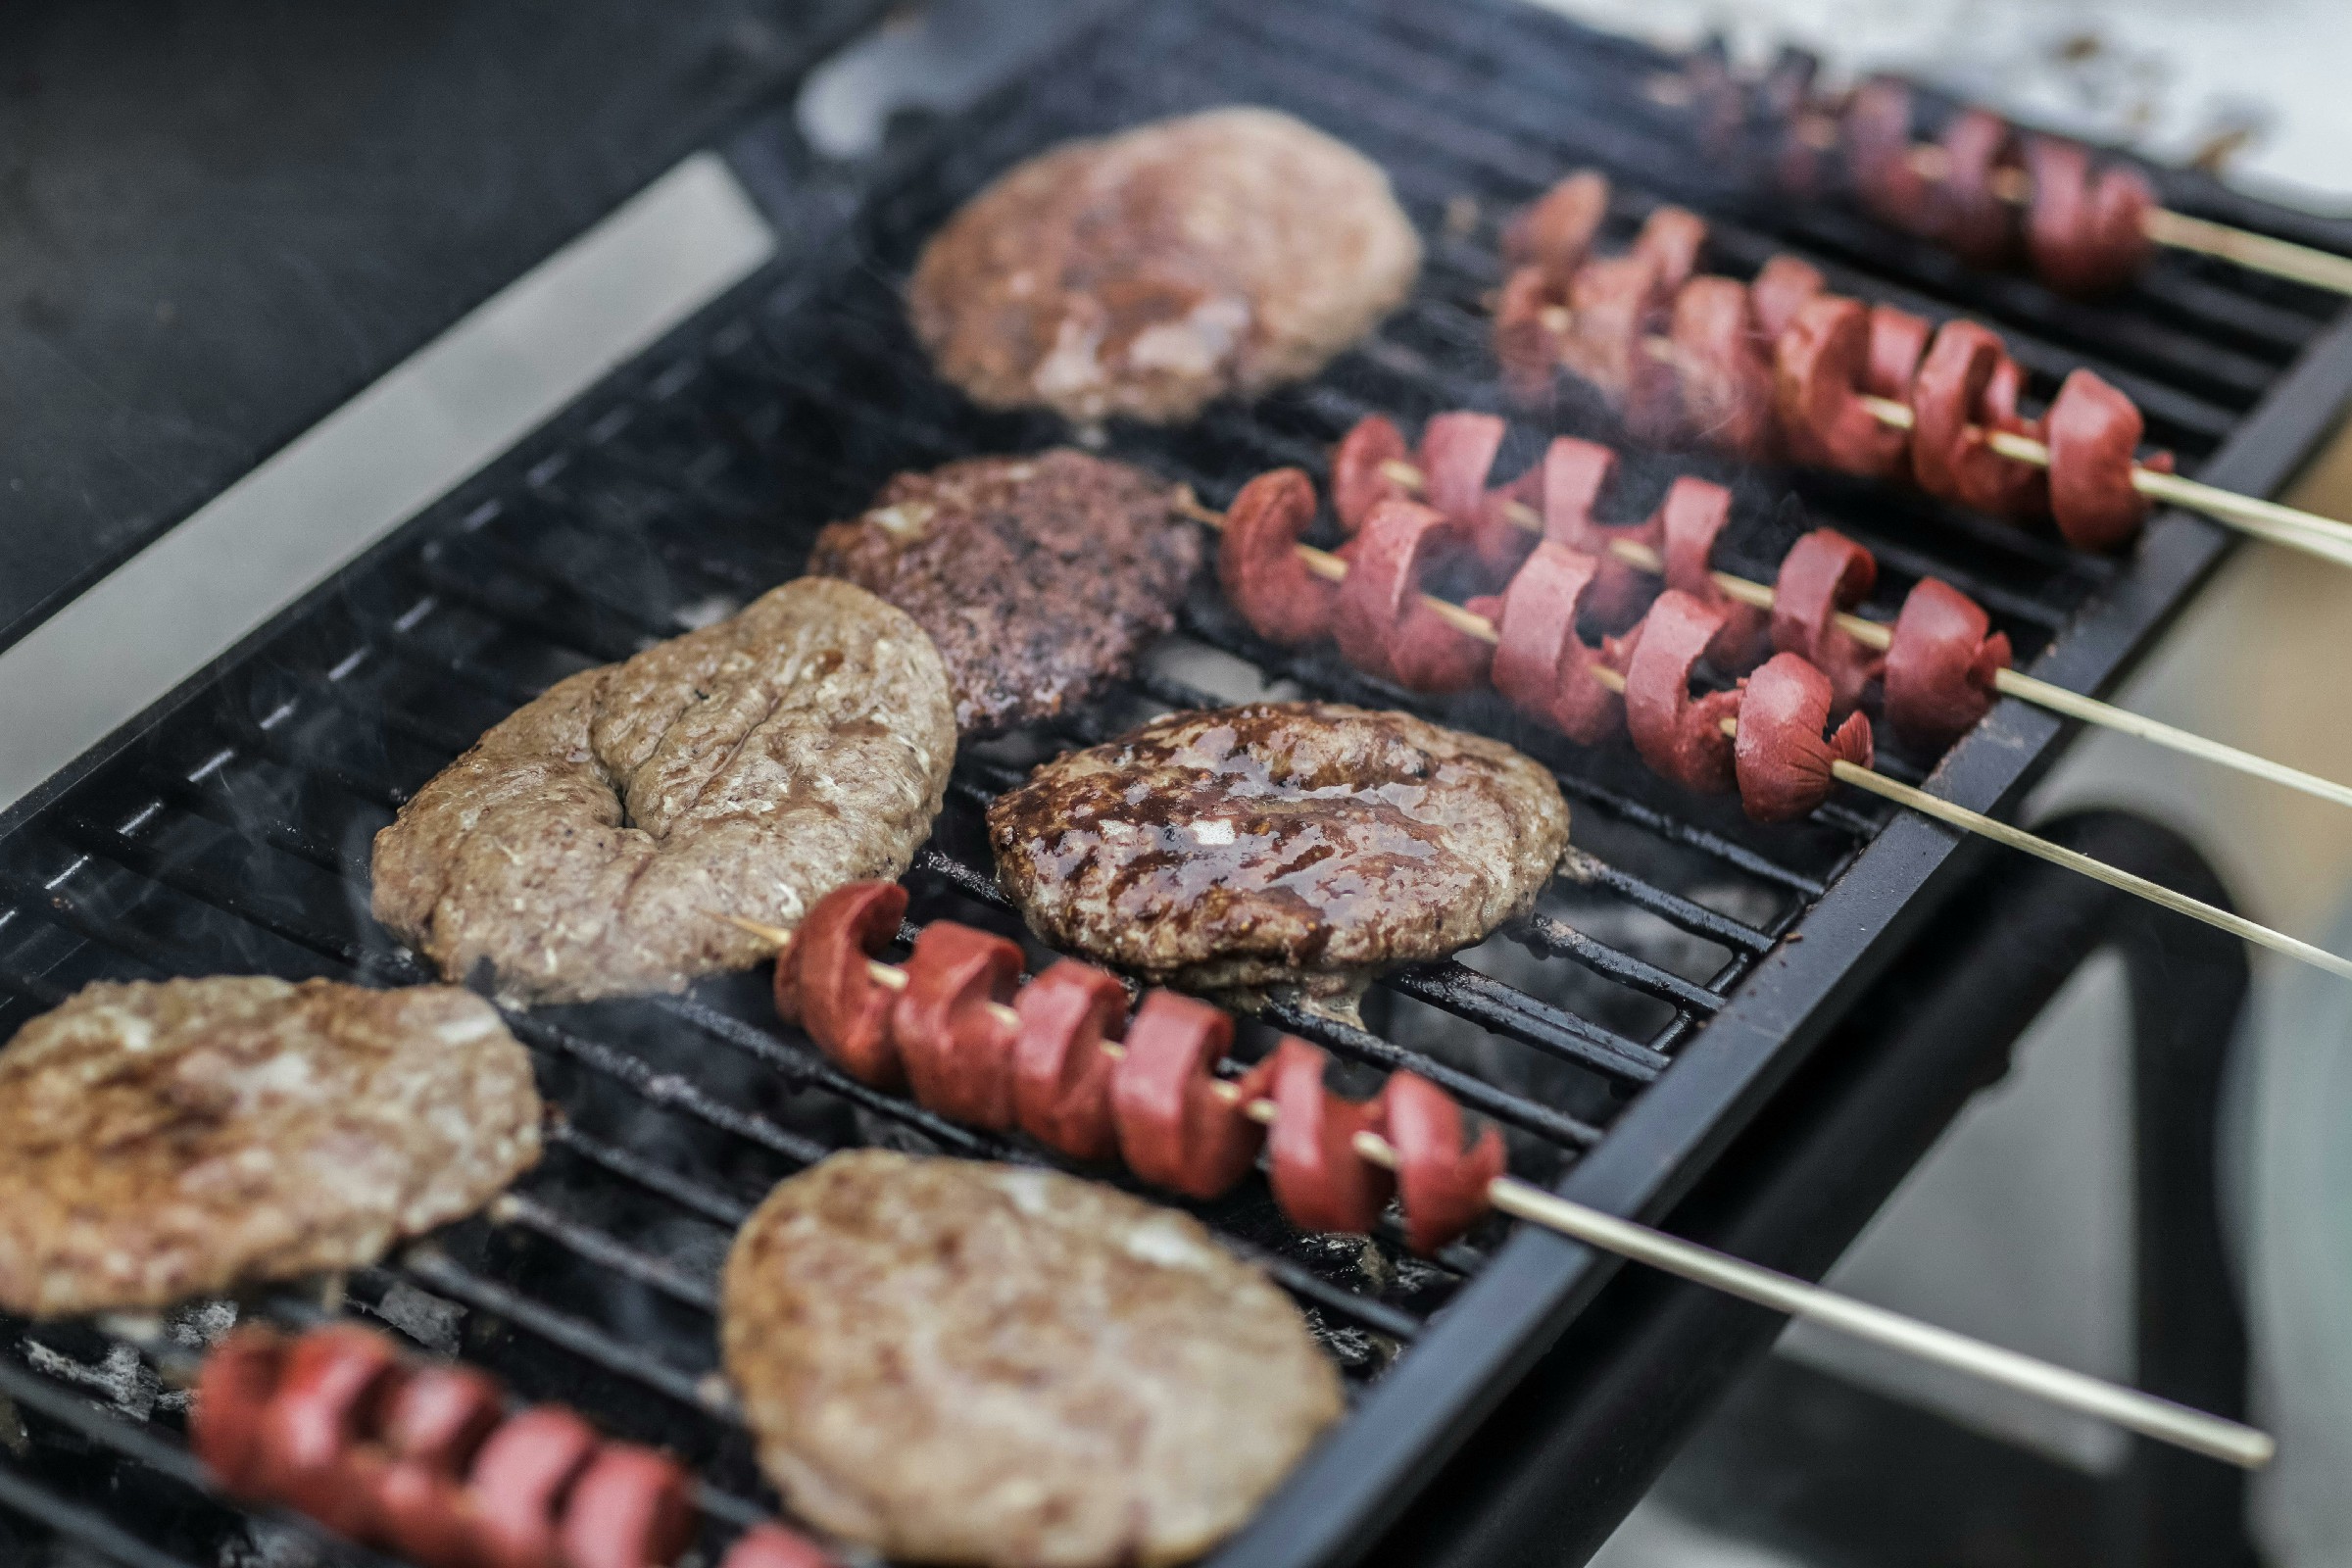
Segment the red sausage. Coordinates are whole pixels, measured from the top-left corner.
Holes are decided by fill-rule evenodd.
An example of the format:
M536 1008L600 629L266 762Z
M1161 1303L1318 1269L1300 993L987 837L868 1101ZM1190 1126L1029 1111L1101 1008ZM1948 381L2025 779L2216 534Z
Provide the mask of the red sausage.
M1334 512L1344 532L1351 536L1359 530L1374 506L1382 500L1409 498L1409 493L1386 472L1387 465L1408 461L1408 447L1396 426L1383 415L1371 414L1358 420L1334 447L1330 468L1330 491ZM1230 538L1234 517L1230 510L1226 526ZM1312 516L1311 486L1306 514ZM1298 529L1302 533L1306 521L1301 518Z
M374 1486L371 1502L376 1522L375 1534L385 1547L422 1568L476 1568L485 1558L471 1494L463 1483L419 1461L393 1460Z
M466 1493L476 1519L482 1568L564 1568L558 1520L566 1492L596 1454L600 1442L592 1426L561 1405L539 1405L516 1413L491 1435L471 1466Z
M1919 365L1929 345L1931 326L1923 318L1884 304L1870 307L1868 358L1865 386L1873 395L1908 403Z
M1656 517L1626 525L1600 524L1594 511L1615 476L1618 458L1608 447L1568 437L1555 437L1548 445L1541 469L1544 538L1593 558L1598 563L1596 584L1584 611L1603 631L1620 631L1637 620L1658 589L1654 578L1609 556L1609 543L1621 539L1655 547L1660 535Z
M2150 504L2132 484L2135 454L2145 426L2132 401L2084 368L2070 372L2044 417L2050 456L2048 485L2051 511L2067 542L2084 550L2106 550L2134 535L2145 519Z
M278 1335L263 1327L241 1326L214 1348L202 1363L189 1421L191 1446L224 1492L245 1500L260 1500L261 1494L257 1487L263 1426L271 1396L278 1386L286 1357L286 1344Z
M1112 1101L1121 1153L1130 1169L1142 1180L1202 1200L1220 1195L1249 1171L1264 1140L1264 1131L1217 1094L1211 1068L1231 1045L1232 1019L1219 1008L1164 991L1150 992L1128 1026L1124 1054L1113 1070Z
M1690 278L1676 295L1668 332L1677 352L1674 365L1683 417L1689 435L1747 461L1765 461L1773 451L1773 379L1769 363L1756 345L1757 331L1747 288L1734 279L1710 275Z
M1442 693L1468 689L1483 680L1491 656L1490 646L1450 625L1421 599L1421 581L1433 559L1463 544L1463 529L1437 511L1411 502L1390 501L1377 505L1349 550L1349 573L1340 586L1333 629L1343 657L1361 670L1417 691Z
M1315 642L1330 634L1338 585L1311 572L1296 548L1314 517L1315 499L1311 480L1298 468L1280 468L1258 475L1243 488L1227 511L1217 549L1217 576L1229 602L1255 633L1277 644L1296 647Z
M1721 729L1721 720L1736 714L1740 699L1736 692L1718 692L1694 699L1690 690L1690 675L1723 626L1723 613L1677 590L1669 590L1660 596L1644 618L1626 675L1626 715L1633 742L1645 762L1663 776L1698 792L1724 792L1734 787L1733 742Z
M1946 172L1934 193L1934 223L1938 238L1968 265L1991 270L2009 263L2017 249L2020 226L2016 208L1995 192L2000 176L2021 167L2021 155L2014 129L2003 119L1982 108L1969 108L1953 116L1939 141L1946 155Z
M1713 577L1712 555L1717 538L1730 519L1731 493L1720 486L1687 476L1675 480L1659 508L1665 586L1680 590L1724 614L1723 627L1707 650L1707 660L1725 673L1738 673L1750 667L1769 652L1769 618L1765 611L1732 600Z
M1494 345L1506 387L1517 402L1530 405L1543 405L1553 389L1555 373L1564 353L1571 317L1568 283L1533 267L1522 267L1508 274L1497 296L1494 313Z
M1954 318L1939 328L1917 376L1911 401L1914 413L1911 452L1914 478L1927 493L1998 515L2018 517L2036 515L2047 507L2047 481L2042 469L1999 455L1986 442L1986 432L1995 429L2029 435L2033 429L2017 416L2015 402L2023 376L1998 335L1976 322Z
M1778 343L1775 369L1775 403L1784 441L1795 458L1863 476L1884 477L1902 468L1906 449L1905 432L1878 420L1859 401L1866 387L1871 313L1859 300L1823 295L1805 303Z
M562 1514L559 1539L565 1568L668 1568L690 1544L695 1529L689 1478L677 1464L651 1449L607 1442L571 1487Z
M1850 713L1825 744L1823 732L1830 719L1833 693L1829 677L1796 654L1777 654L1747 679L1741 698L1735 751L1737 778L1744 810L1756 821L1775 822L1800 818L1822 804L1834 787L1833 761L1841 760L1867 768L1873 760L1872 736L1868 721L1860 712Z
M1361 1233L1371 1231L1394 1187L1390 1174L1363 1159L1353 1147L1355 1133L1379 1129L1378 1102L1353 1102L1327 1092L1323 1082L1325 1054L1304 1042L1285 1036L1271 1060L1269 1095L1278 1108L1270 1138L1272 1189L1285 1213L1303 1230Z
M778 958L776 990L779 1014L798 1020L828 1057L852 1076L876 1088L897 1089L905 1080L889 1032L896 993L873 978L868 964L896 935L907 904L906 890L893 882L867 881L849 884L826 895L808 911L790 950ZM787 997L787 970L796 981Z
M1779 341L1806 303L1825 293L1826 280L1819 270L1799 258L1783 253L1770 258L1749 284L1749 299L1759 349L1769 362Z
M2034 188L2027 221L2028 244L2035 268L2044 280L2060 292L2085 296L2111 291L2132 280L2146 265L2153 248L2143 224L2156 204L2155 191L2140 171L2118 163L2092 175L2089 151L2078 143L2050 137L2034 137L2026 150Z
M1598 745L1623 729L1624 700L1593 677L1595 664L1622 669L1606 646L1598 650L1584 642L1577 625L1598 578L1599 564L1591 557L1548 540L1539 546L1509 583L1495 615L1499 640L1492 667L1493 685L1519 710L1587 745Z
M1864 646L1837 623L1838 613L1850 611L1870 593L1876 578L1876 562L1865 548L1832 529L1822 528L1802 536L1787 555L1776 582L1771 625L1773 646L1780 652L1798 655L1822 670L1832 683L1835 712L1840 717L1860 706L1866 685L1881 673L1883 659L1878 651Z
M1973 600L1938 579L1923 578L1910 590L1896 622L1885 665L1885 701L1887 719L1905 744L1927 752L1938 752L1983 717L1994 699L1996 673L2011 663L2011 648L2006 633L1990 632L1988 615Z
M1513 268L1531 268L1562 281L1575 273L1589 258L1592 239L1605 218L1611 190L1605 177L1595 172L1582 171L1565 177L1511 220L1502 234L1502 259Z
M286 1355L281 1378L262 1420L254 1483L260 1494L308 1514L335 1533L362 1543L375 1539L372 1495L389 1457L373 1442L383 1408L405 1375L395 1351L384 1336L356 1325L337 1324L312 1331L296 1341Z
M1034 978L1013 1001L1021 1021L1014 1062L1014 1108L1020 1129L1043 1144L1083 1161L1106 1161L1117 1153L1117 1135L1109 1100L1114 1062L1102 1045L1117 1032L1126 1015L1127 993L1117 979L1101 968L1062 958Z
M1427 504L1445 514L1460 528L1481 567L1499 581L1527 552L1532 540L1500 514L1500 495L1490 491L1487 481L1508 429L1503 419L1484 413L1457 411L1434 415L1424 425L1418 449Z
M721 1561L719 1568L838 1568L838 1559L802 1536L772 1524L756 1525L738 1538Z
M1589 263L1577 273L1569 288L1570 322L1560 346L1559 361L1573 373L1591 384L1633 425L1672 395L1672 371L1649 353L1646 340L1660 330L1670 293L1664 286L1656 257L1631 254Z
M448 1363L428 1363L416 1367L386 1404L380 1430L381 1440L388 1450L400 1458L417 1461L454 1476L461 1473L504 1413L504 1395L496 1380L473 1368Z
M907 981L891 1013L891 1035L917 1102L955 1120L1000 1132L1013 1127L1013 1058L1018 1026L996 1009L1010 1003L1025 961L1018 944L975 928L945 920L928 925L918 936L904 969Z
M1911 164L1912 111L1909 89L1899 81L1883 76L1870 79L1855 89L1841 123L1848 172L1857 198L1866 209L1896 229L1917 235L1929 232L1932 220L1930 184Z
M1408 1245L1415 1250L1430 1254L1461 1235L1489 1207L1488 1187L1506 1168L1503 1140L1490 1124L1466 1150L1462 1144L1462 1114L1450 1096L1407 1070L1390 1076L1381 1098L1382 1130L1397 1153L1396 1183L1402 1201Z
M1658 264L1658 287L1663 294L1678 290L1693 276L1708 228L1703 219L1686 209L1669 205L1656 208L1646 219L1631 250L1651 258Z

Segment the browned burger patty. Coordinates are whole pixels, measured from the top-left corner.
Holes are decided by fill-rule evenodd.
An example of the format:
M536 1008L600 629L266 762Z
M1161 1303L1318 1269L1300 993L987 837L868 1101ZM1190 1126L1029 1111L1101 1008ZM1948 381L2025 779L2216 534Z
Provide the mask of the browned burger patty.
M848 881L903 873L941 806L956 740L947 674L926 634L903 612L849 583L805 577L770 592L733 617L561 682L499 724L415 796L374 841L374 915L451 979L471 979L484 965L502 997L535 1004L681 989L698 976L755 965L768 948L716 916L725 912L790 928L823 894Z
M1175 609L1200 558L1197 530L1172 510L1170 485L1127 465L1061 448L1033 457L972 459L892 478L862 516L822 530L809 564L810 571L855 582L906 612L933 638L954 686L957 726L969 736L1052 716L1129 671L1138 649L1171 629Z
M25 1026L0 1054L0 1308L34 1316L160 1307L240 1284L373 1263L391 1244L470 1212L539 1158L540 1106L528 1057L487 1003L460 989L434 986L383 993L315 979L295 986L267 976L94 984Z
M1118 1568L1190 1560L1238 1527L1343 1407L1338 1380L1292 1302L1256 1271L1226 1254L1195 1220L1090 1182L1040 1170L863 1151L841 1153L777 1188L738 1235L724 1274L722 1331L725 1358L768 1474L805 1518L896 1559L1006 1568Z
M1183 421L1224 393L1250 395L1314 372L1402 302L1419 270L1421 243L1379 168L1344 144L1286 115L1262 109L1227 108L1146 124L1112 137L1067 142L1013 168L956 213L926 247L909 285L910 319L942 374L986 407L1047 406L1079 422L1119 415L1155 422Z
M1568 809L1551 775L1510 747L1396 713L1320 703L1266 704L1166 716L1112 742L1056 759L992 804L987 818L1000 880L1042 939L1164 982L1226 995L1242 1007L1261 1004L1270 992L1350 1001L1379 969L1456 952L1532 907L1567 842Z

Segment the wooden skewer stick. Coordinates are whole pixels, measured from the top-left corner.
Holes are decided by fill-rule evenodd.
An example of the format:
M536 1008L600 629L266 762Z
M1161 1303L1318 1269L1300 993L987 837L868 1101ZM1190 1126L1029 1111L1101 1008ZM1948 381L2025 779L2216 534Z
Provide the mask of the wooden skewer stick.
M2145 496L2201 513L2258 538L2317 555L2340 564L2352 565L2352 525L2269 501L2243 495L2135 465L2132 470L2132 487ZM2012 432L1982 431L1989 448L2014 461L2047 469L2050 464L2048 445ZM1894 400L1865 394L1859 401L1883 424L1907 430L1914 426L1911 407Z
M1833 767L1837 778L1910 807L1936 818L2085 874L2241 938L2346 978L2352 978L2352 960L2066 849L1991 817L1904 785L1876 772L1839 760ZM1500 639L1495 624L1460 606L1423 592L1421 602L1454 628L1493 646ZM1296 547L1312 571L1335 581L1346 578L1347 562L1329 553L1302 544ZM1222 526L1223 516L1187 494L1179 499L1178 510L1212 526ZM1622 694L1623 677L1597 662L1590 667L1594 680ZM1737 734L1737 719L1723 720L1726 734Z
M2007 668L1995 673L1995 686L2002 693L2080 720L2133 736L2351 808L2352 787L2266 759ZM1711 571L1711 578L1728 596L1750 607L1770 611L1777 597L1772 586L1723 571ZM1664 558L1655 548L1620 538L1608 544L1611 557L1650 575L1664 575ZM1886 624L1842 612L1836 617L1839 626L1864 645L1883 651L1891 646L1892 630ZM1542 515L1522 502L1510 501L1502 511L1513 525L1540 535L1544 530ZM1392 460L1382 466L1384 474L1409 490L1422 493L1425 478L1414 466Z
M1550 1194L1532 1184L1504 1174L1490 1182L1485 1196L1495 1210L1746 1300L2027 1394L2177 1446L2248 1469L2260 1469L2275 1456L2276 1441L2260 1430L2001 1348L1852 1298L1792 1277ZM1274 1102L1262 1098L1244 1102L1239 1085L1221 1080L1214 1086L1220 1099L1268 1128L1280 1114ZM1396 1148L1375 1132L1358 1132L1352 1142L1358 1157L1392 1172L1399 1163ZM781 928L728 914L717 916L782 949L792 936ZM905 969L869 959L866 971L875 982L895 992L908 984ZM1008 1005L986 1004L1000 1022L1017 1028L1021 1019ZM1126 1053L1116 1042L1102 1042L1104 1054L1121 1058Z
M2329 291L2352 295L2352 260L2327 251L2157 207L2142 219L2143 233L2154 244L2216 257L2243 268ZM1933 143L1914 143L1905 156L1912 172L1933 184L1949 177L1950 160L1944 148ZM1992 195L2009 205L2030 206L2034 190L2032 175L2021 168L1995 171L1987 184ZM1806 144L1822 151L1835 149L1839 139L1838 122L1829 116L1809 115L1800 122L1799 133Z

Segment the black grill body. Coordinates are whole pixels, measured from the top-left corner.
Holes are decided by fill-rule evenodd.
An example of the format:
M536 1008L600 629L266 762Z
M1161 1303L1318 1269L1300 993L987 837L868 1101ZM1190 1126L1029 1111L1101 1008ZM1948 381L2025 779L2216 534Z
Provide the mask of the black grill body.
M1308 465L1359 415L1500 406L1479 298L1497 281L1496 220L1571 168L1598 163L1618 179L1621 233L1657 200L1694 202L1715 220L1711 269L1744 273L1776 248L1800 249L1842 290L1997 324L2043 382L2085 363L2132 392L2191 473L2257 494L2283 482L2352 389L2352 337L2323 298L2173 257L2118 303L2071 306L2021 280L1980 277L1841 211L1766 203L1695 158L1680 122L1642 93L1660 57L1517 7L1194 0L1132 8L855 186L812 182L779 117L729 149L751 184L792 217L785 255L67 771L0 825L0 1031L94 978L256 970L394 984L427 978L367 916L368 844L404 799L489 724L555 679L675 634L793 575L822 522L854 514L892 471L1068 438L1044 417L982 415L929 375L901 319L897 292L922 237L993 173L1054 139L1226 101L1288 108L1383 161L1431 245L1424 282L1400 316L1312 383L1170 432L1113 428L1109 449L1222 501L1266 466ZM1398 973L1374 991L1362 1030L1281 1008L1270 1019L1368 1070L1412 1065L1510 1131L1515 1170L1615 1213L1654 1217L1672 1206L1966 875L1975 850L1935 824L1842 800L1791 828L1754 828L1732 803L1683 796L1621 752L1582 752L1478 696L1437 706L1261 645L1204 588L1186 606L1179 650L1055 730L965 751L941 825L911 876L917 920L953 916L1016 931L989 873L977 810L1038 755L1105 737L1154 710L1284 688L1418 711L1507 738L1556 768L1575 812L1575 854L1538 915L1456 960ZM695 1463L711 1516L706 1546L773 1504L716 1378L712 1286L728 1234L772 1182L842 1145L879 1140L984 1157L1041 1157L848 1081L771 1014L758 974L671 998L518 1014L557 1116L548 1160L497 1207L350 1280L343 1304ZM1484 1231L1434 1262L1291 1231L1256 1181L1204 1216L1296 1293L1350 1377L1355 1409L1218 1563L1341 1563L1362 1549L1603 1285L1609 1263L1546 1233ZM2043 677L2095 692L2126 671L2224 555L2224 532L2185 515L2160 516L2130 555L2101 561L1886 487L1628 451L1643 508L1676 472L1704 472L1737 492L1730 564L1766 577L1798 532L1831 522L1879 552L1882 613L1926 570L1976 594ZM0 1378L26 1429L0 1463L0 1503L134 1563L199 1563L270 1530L203 1495L178 1442L178 1403L130 1346L91 1325L9 1325ZM2012 807L2066 738L2047 714L2005 703L1939 762L1888 750L1886 766L1983 810ZM1570 401L1550 427L1519 418L1504 469L1556 428L1624 443L1605 412ZM2213 215L2327 240L2304 220L2177 182L2172 199ZM154 1344L198 1344L219 1317L173 1319ZM294 1317L317 1309L267 1292L246 1310Z

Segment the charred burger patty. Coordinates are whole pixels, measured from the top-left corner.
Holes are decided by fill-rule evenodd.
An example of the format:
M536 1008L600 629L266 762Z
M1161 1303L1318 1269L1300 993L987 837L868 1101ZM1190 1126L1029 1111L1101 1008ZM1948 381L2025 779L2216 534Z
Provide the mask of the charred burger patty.
M1055 759L991 805L987 818L1000 881L1043 940L1180 987L1221 993L1248 1006L1273 992L1350 999L1382 968L1449 955L1531 908L1566 845L1569 810L1549 773L1508 746L1398 713L1296 702L1172 714L1109 743Z
M822 530L808 569L859 584L911 615L938 647L954 688L957 727L968 736L1051 717L1129 671L1140 648L1166 632L1200 556L1197 530L1172 511L1170 485L1128 466L1063 448L1031 457L985 457L892 478L863 515Z

